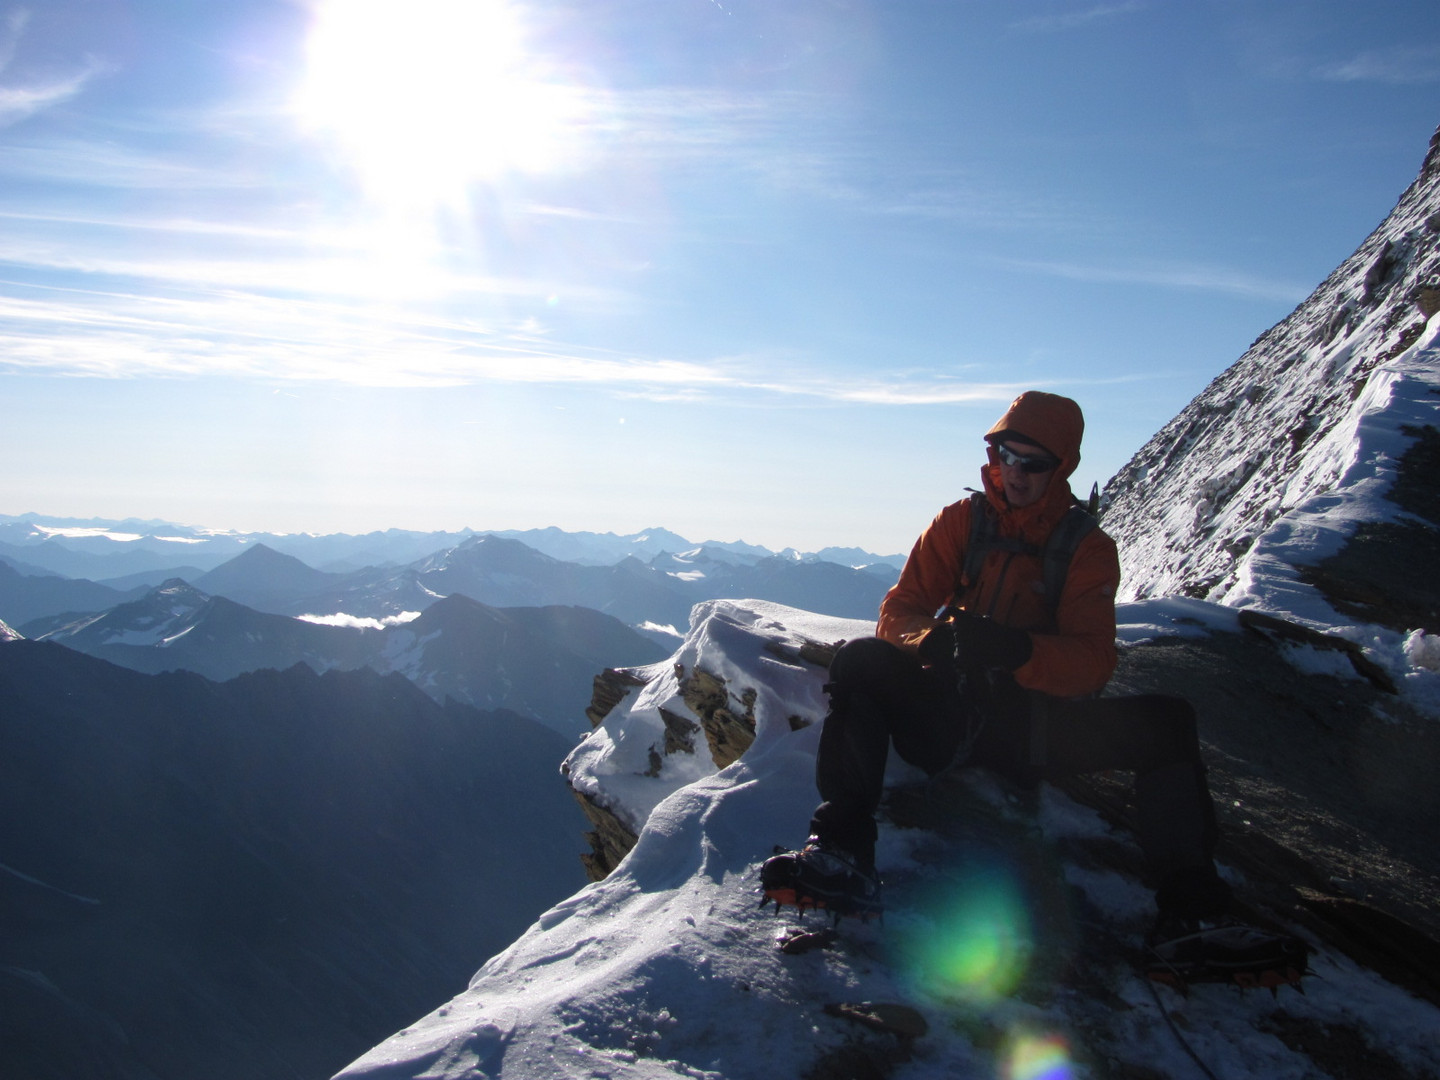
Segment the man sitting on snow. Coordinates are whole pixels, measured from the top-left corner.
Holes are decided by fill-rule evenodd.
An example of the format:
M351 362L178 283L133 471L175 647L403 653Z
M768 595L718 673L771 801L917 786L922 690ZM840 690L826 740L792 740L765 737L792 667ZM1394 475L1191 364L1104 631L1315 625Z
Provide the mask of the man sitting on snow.
M1306 971L1306 948L1298 940L1245 926L1229 916L1231 894L1212 862L1217 830L1192 707L1184 699L1158 695L1099 698L1116 665L1115 600L1120 570L1115 543L1077 506L1067 480L1079 463L1084 417L1074 400L1033 390L1021 395L987 433L988 463L982 470L983 492L944 509L919 537L896 584L882 601L876 637L847 642L833 659L827 691L831 702L817 753L817 784L821 798L804 848L766 861L761 884L770 900L866 918L881 911L881 884L874 865L876 819L890 743L902 759L934 775L961 763L983 765L1026 784L1108 769L1134 770L1139 840L1155 884L1159 916L1148 940L1154 963L1181 978L1240 972L1290 983Z

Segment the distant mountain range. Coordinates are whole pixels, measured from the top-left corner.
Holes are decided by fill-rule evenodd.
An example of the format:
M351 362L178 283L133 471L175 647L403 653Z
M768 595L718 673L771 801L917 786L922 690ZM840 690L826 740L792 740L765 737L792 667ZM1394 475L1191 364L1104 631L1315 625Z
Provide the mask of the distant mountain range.
M317 675L302 665L216 683L190 673L144 676L48 643L0 640L0 912L0 1076L13 1077L205 1078L215 1080L327 1077L367 1047L465 987L478 959L499 951L546 909L584 884L577 851L583 819L555 769L572 741L520 716L433 701L404 679L364 670Z
M374 565L348 571L320 570L265 543L246 542L232 558L207 571L121 589L98 581L66 578L22 560L0 561L0 618L28 637L56 641L141 671L191 669L222 680L244 671L306 662L318 671L361 666L411 672L429 692L486 707L512 707L555 723L571 674L585 685L598 667L652 662L684 635L693 605L716 598L762 599L841 617L872 619L898 571L886 562L859 569L839 563L707 546L602 565L557 559L517 540L491 535L474 535L403 565ZM165 538L105 539L84 531L98 526L64 526L72 536L52 536L22 549L51 559L63 549L90 567L178 542ZM607 642L602 653L586 654L546 635L561 624L518 623L498 639L479 628L523 617L496 613L496 609L587 608L610 619L587 630L587 640ZM528 686L529 676L548 662L568 675ZM475 603L454 605L430 619L416 619L443 599L459 597ZM392 625L378 635L360 630L356 623L416 623L406 629ZM447 670L420 656L450 656L454 666ZM595 534L560 534L581 547ZM109 553L72 552L61 540ZM568 621L576 626L590 617L572 613ZM417 645L397 645L414 634Z
M32 514L19 518L0 516L0 618L17 627L49 615L98 613L143 596L146 590L178 577L210 596L222 596L260 611L291 616L344 614L364 618L384 618L423 610L438 599L458 592L496 607L564 605L588 606L651 632L668 627L666 646L683 633L693 604L714 598L758 598L843 617L872 618L904 559L894 556L882 559L854 549L827 549L839 561L794 553L776 554L745 544L687 546L684 539L660 529L631 537L541 529L521 534L566 558L513 538L496 534L380 533L365 536L273 537L256 534L206 534L153 522L43 523Z
M853 567L879 564L897 571L904 562L901 555L880 556L852 548L827 548L808 554L789 549L779 552L741 542L693 542L661 527L623 536L612 533L568 532L554 527L533 530L433 532L393 529L362 534L275 534L212 530L153 520L73 519L27 513L16 516L0 514L0 559L33 574L38 570L98 581L150 575L144 584L153 585L168 577L192 578L181 567L209 571L258 543L324 571L346 573L372 566L403 566L484 535L516 540L555 559L591 566L610 566L632 557L647 562L661 554L691 551L703 547L732 562L755 562L774 556L794 561L827 561Z
M456 594L437 600L412 620L378 629L321 624L259 611L174 579L136 599L94 615L40 619L16 628L27 638L52 642L147 674L187 669L219 681L264 668L285 670L300 662L319 672L367 667L382 674L402 673L437 701L454 700L484 709L507 708L537 719L567 735L584 727L582 713L595 673L607 667L652 662L666 655L660 647L610 616L583 607L561 606L498 609ZM256 547L235 560L288 566L292 560Z

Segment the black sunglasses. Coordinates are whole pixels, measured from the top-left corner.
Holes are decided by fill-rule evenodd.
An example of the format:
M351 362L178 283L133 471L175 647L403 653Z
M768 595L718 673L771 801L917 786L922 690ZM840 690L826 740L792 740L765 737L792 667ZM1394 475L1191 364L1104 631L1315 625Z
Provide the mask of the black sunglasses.
M1058 467L1059 462L1053 458L1046 456L1027 456L1018 454L1011 450L1005 444L996 444L996 451L1002 463L1007 466L1018 467L1025 473L1037 475L1049 472Z

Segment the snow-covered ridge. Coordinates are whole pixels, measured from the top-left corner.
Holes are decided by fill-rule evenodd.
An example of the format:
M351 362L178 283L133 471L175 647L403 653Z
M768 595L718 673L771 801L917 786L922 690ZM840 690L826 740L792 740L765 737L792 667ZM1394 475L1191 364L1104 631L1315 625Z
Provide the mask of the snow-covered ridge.
M636 845L612 873L541 916L515 944L483 965L465 992L368 1052L336 1080L469 1080L477 1076L528 1080L793 1077L854 1074L815 1071L821 1058L864 1044L865 1034L825 1011L835 1001L901 1001L929 1017L929 1029L894 1076L914 1080L1040 1073L1023 1071L1042 1057L1052 1076L1092 1075L1081 1054L1167 1076L1191 1076L1195 1065L1161 1020L1158 1004L1122 961L1107 965L1104 985L1034 997L1012 993L997 969L963 985L906 964L899 942L923 940L935 951L948 929L900 906L877 932L847 924L843 947L799 957L781 956L773 942L786 924L756 907L756 869L774 845L802 840L814 802L814 757L821 725L791 722L823 714L823 668L794 658L799 646L871 632L869 624L823 618L771 604L733 601L698 604L690 633L670 661L637 671L646 684L632 689L569 759L571 777L639 827ZM1432 1038L1440 1013L1336 953L1323 949L1314 960L1319 977L1306 997L1208 992L1164 1001L1181 1016L1187 1044L1220 1074L1241 1080L1313 1074L1316 1064L1275 1036L1272 1017L1328 1031L1333 1027L1386 1050L1414 1076L1440 1068ZM717 675L735 709L751 708L756 740L738 761L716 771L702 747L668 754L655 770L651 752L667 738L666 713L698 720L681 689L682 674L701 668ZM1149 893L1133 878L1102 867L1066 865L1064 879L1092 905L1086 914L1138 936L1150 916ZM1234 627L1236 615L1221 604L1151 600L1130 608L1122 640ZM1076 840L1133 846L1090 811L1053 789L1044 789L1026 843ZM926 831L882 824L878 861L886 880L955 872L931 863ZM1003 909L987 909L973 930L995 953L1030 933L1024 892L1002 875L990 898L1005 897ZM972 795L1001 817L1014 812L982 775ZM903 766L892 766L892 780L915 779ZM891 1035L868 1046L894 1047ZM953 911L957 927L972 916Z

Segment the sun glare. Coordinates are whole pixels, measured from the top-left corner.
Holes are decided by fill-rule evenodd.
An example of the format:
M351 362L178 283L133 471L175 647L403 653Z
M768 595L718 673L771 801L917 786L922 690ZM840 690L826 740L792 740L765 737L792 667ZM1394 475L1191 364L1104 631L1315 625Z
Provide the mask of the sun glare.
M513 173L541 173L561 168L572 151L581 110L581 93L549 73L543 60L530 50L519 8L506 0L320 0L308 40L307 70L296 104L304 125L336 140L370 198L390 208L420 211L461 203L469 186Z

